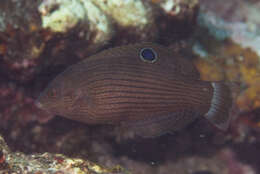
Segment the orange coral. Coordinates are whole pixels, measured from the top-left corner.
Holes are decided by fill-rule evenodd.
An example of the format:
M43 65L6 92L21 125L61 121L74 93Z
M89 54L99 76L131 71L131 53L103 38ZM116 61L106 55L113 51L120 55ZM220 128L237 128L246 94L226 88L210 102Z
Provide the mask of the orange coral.
M4 55L6 53L7 49L6 45L4 44L0 44L0 54Z
M221 71L220 67L213 62L207 61L209 60L202 59L198 59L195 63L196 66L200 72L201 78L203 80L216 81L223 80L224 77L222 72Z

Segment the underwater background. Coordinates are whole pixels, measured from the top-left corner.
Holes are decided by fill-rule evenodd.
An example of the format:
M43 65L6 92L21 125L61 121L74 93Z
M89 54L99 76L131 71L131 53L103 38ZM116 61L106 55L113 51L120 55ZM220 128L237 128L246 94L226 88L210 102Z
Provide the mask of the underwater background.
M260 50L260 1L256 0L145 0L15 0L13 1L0 1L0 173L80 173L161 174L260 174ZM222 80L233 84L231 88L234 101L234 108L229 129L225 132L218 130L203 119L199 119L181 131L152 138L121 139L118 135L118 131L108 126L96 125L88 125L61 117L51 116L40 110L34 102L49 82L68 67L100 51L112 47L144 42L155 42L163 45L193 62L199 71L202 80L213 81Z

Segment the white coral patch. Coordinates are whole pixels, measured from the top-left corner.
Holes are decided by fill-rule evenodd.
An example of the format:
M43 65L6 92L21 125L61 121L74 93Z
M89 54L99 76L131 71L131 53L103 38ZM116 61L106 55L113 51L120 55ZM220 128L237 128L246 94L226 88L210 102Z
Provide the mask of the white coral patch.
M77 0L58 0L50 1L46 0L48 1L43 1L43 3L39 6L39 10L42 15L42 22L43 28L48 28L55 32L66 32L70 29L76 26L80 21L84 20L86 15L85 10L81 3Z
M97 0L92 0L92 2L115 20L120 26L127 27L138 27L142 28L148 24L148 18L149 8L146 7L141 0Z

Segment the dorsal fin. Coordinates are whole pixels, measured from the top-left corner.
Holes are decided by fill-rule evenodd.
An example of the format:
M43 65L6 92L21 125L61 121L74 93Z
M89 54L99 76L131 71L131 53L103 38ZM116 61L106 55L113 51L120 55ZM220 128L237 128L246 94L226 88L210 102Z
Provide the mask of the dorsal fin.
M100 59L110 57L128 56L139 56L139 51L143 48L152 48L156 50L158 52L166 52L169 54L171 53L167 48L155 43L147 42L143 42L141 43L131 44L123 46L119 46L107 49L98 53L94 55L89 57L89 58L93 59L98 58Z
M141 43L133 44L111 48L108 49L87 58L81 63L87 63L92 60L98 59L102 59L120 57L125 58L130 56L131 57L139 57L140 51L141 49L146 48L151 48L156 51L158 55L158 59L162 58L166 61L164 61L164 66L168 66L173 67L172 70L175 73L179 73L185 76L189 77L193 79L199 79L200 77L199 71L196 68L191 61L188 60L177 54L172 50L164 46L155 43L147 42L143 42Z

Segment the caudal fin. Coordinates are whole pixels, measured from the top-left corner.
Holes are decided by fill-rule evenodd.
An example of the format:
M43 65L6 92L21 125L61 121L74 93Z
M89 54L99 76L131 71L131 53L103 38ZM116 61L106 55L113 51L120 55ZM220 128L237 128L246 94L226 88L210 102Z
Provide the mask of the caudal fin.
M205 115L206 118L218 128L222 130L227 130L230 122L231 117L232 101L232 97L230 89L224 82L212 82L212 85L214 89L213 96L211 102L211 106L209 110Z

